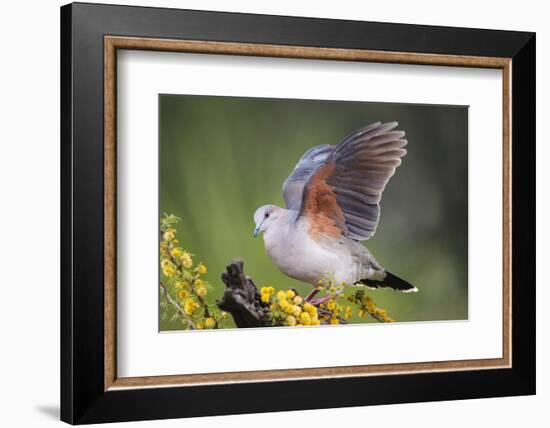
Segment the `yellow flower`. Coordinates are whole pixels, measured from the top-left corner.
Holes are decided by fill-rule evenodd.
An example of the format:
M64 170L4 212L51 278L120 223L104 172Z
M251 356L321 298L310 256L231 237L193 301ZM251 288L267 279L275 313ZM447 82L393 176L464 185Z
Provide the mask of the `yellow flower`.
M270 295L274 293L274 288L270 286L264 286L263 288L262 286L260 290L261 294L266 294Z
M340 322L337 318L333 318L330 320L330 324L332 325L336 325L340 324Z
M294 298L296 294L293 290L290 289L286 291L286 296L288 299L292 299Z
M292 315L288 315L286 318L286 322L288 326L295 326L297 322L296 318Z
M301 313L302 312L301 307L296 305L292 305L290 304L292 312L292 314L296 317L298 317Z
M184 302L184 312L188 315L192 315L199 305L193 300L194 299L189 298Z
M163 273L166 277L170 278L174 276L176 272L175 266L170 262L164 265L162 269Z
M202 279L198 278L194 280L194 285L196 294L201 298L205 297L208 291L205 283Z
M376 308L376 306L374 302L370 297L366 296L364 300L364 303L369 311L370 312L374 311Z
M291 304L286 301L284 301L280 303L281 309L288 314L292 314L294 310L294 305Z
M301 304L303 301L302 297L298 296L295 296L293 300L294 304L298 305L302 305Z
M329 309L331 311L335 309L336 307L336 301L335 303L334 299L330 299L326 304L327 309Z
M351 318L353 314L353 310L351 306L347 306L345 309L345 313L344 317L347 319L349 319Z
M271 296L275 291L273 287L269 286L264 286L263 288L262 286L260 290L261 294L261 298L262 302L267 303L269 303Z
M361 319L362 318L365 316L365 311L362 309L358 311L358 315Z
M300 320L301 324L306 325L311 325L311 321L312 321L310 316L309 313L305 312L302 312L300 315Z
M197 266L196 270L198 274L202 275L207 273L207 268L202 262Z
M216 322L214 318L210 317L207 317L205 321L205 328L207 329L211 329L215 327L216 326Z
M175 284L176 289L180 290L181 289L189 291L189 283L186 281L177 281Z
M181 262L184 267L188 269L192 267L192 258L190 253L186 251L184 251L180 258Z
M311 325L320 325L320 321L317 317L313 317L315 318L312 318L311 323Z
M173 229L169 229L164 233L163 238L166 241L170 241L174 239L175 237L175 232Z
M184 290L182 290L178 292L178 296L180 300L182 300L188 297L189 295L188 291Z
M183 250L181 248L177 247L176 247L172 249L170 255L171 253L172 257L177 258L181 257L183 253Z
M200 321L195 325L198 330L201 330L205 328L205 323L202 321Z
M307 312L312 316L315 314L317 314L317 309L315 306L308 302L306 302L303 306L303 310Z
M282 290L277 293L277 298L280 302L285 301L286 301L286 293Z

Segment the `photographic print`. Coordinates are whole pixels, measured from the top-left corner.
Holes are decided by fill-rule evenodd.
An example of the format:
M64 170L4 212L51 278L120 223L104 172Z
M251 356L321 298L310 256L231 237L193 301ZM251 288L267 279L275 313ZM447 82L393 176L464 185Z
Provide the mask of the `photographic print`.
M159 260L159 325L161 331L262 327L327 327L369 323L468 320L468 107L462 106L289 99L277 99L163 94L159 96Z
M61 420L75 424L114 422L461 399L530 395L536 391L535 282L535 33L385 23L77 3L61 7L61 176L60 350Z

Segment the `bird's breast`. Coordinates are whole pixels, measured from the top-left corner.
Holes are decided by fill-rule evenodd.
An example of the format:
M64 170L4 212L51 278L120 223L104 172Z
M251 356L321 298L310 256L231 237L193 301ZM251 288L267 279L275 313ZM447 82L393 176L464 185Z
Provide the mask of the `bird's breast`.
M313 240L307 232L307 225L299 221L284 227L277 227L270 229L264 233L264 242L266 251L276 266L287 275L298 280L315 285L328 274L335 274L350 264L350 254L334 239L329 239L324 242ZM340 280L345 281L346 277Z

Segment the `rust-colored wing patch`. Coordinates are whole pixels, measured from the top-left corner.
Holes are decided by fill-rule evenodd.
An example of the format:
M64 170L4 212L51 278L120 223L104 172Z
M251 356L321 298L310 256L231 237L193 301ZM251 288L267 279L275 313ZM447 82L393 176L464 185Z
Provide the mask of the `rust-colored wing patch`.
M321 167L312 175L307 184L304 194L304 198L302 208L302 213L310 220L310 227L308 233L312 238L317 239L323 235L329 236L338 239L345 231L345 218L342 210L337 201L336 196L331 187L327 184L326 179L332 174L335 165L333 159Z
M294 172L289 185L284 187L287 195L293 195L302 190L300 215L306 217L310 224L309 229L310 236L318 238L325 236L338 238L342 235L358 241L369 239L375 233L380 217L380 201L386 185L401 163L401 159L406 153L404 147L407 143L404 131L395 130L397 122L383 123L377 122L353 132L334 147L317 146L306 153L303 169L298 168L297 181L305 175L309 178L302 189L301 181L295 186ZM289 207L293 207L294 199L284 197L291 201ZM315 161L316 154L321 155L320 160Z

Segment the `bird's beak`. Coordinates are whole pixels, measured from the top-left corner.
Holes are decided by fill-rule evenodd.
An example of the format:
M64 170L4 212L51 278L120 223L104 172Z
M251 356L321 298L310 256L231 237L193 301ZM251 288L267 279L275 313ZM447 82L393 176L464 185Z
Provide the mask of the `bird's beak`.
M262 221L254 230L253 235L255 239L261 232L261 230L264 221Z

